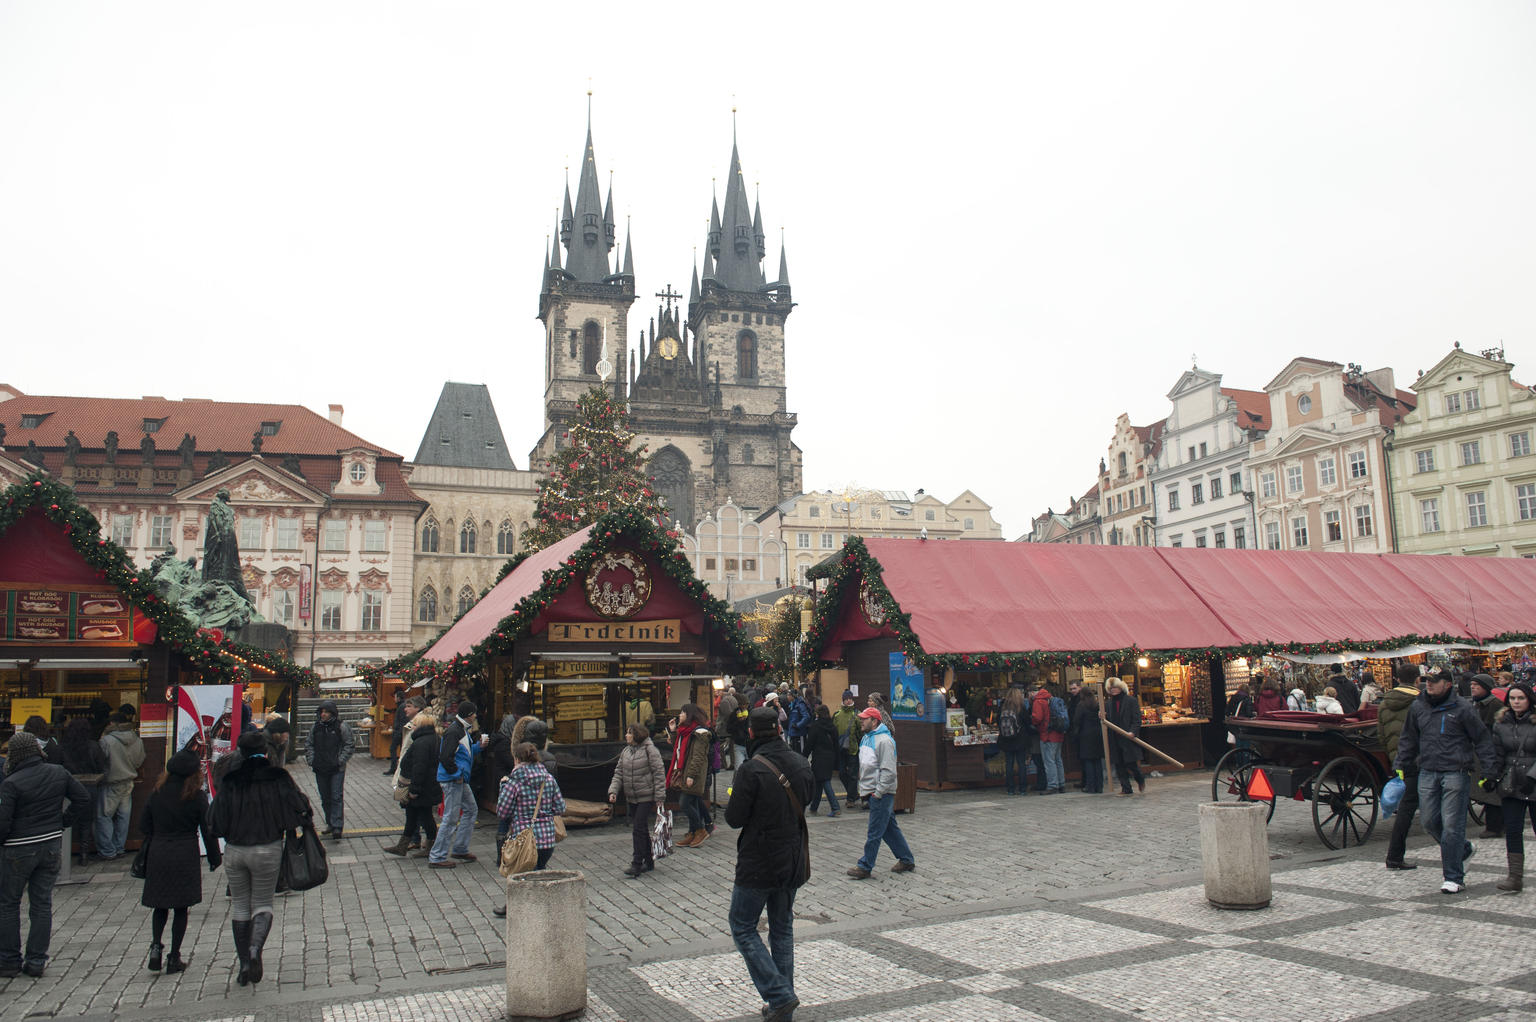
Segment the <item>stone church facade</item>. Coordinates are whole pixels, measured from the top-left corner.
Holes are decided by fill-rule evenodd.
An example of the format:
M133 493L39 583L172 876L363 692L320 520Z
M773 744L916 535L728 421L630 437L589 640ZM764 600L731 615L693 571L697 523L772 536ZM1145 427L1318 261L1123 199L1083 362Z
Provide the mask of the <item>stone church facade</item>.
M618 250L611 185L605 201L601 193L589 124L575 201L567 188L556 237L546 260L538 313L545 332L544 431L529 460L534 471L546 471L551 456L564 445L580 394L602 384L629 407L630 427L649 451L650 476L674 519L690 531L715 509L730 504L747 513L763 512L801 491L802 453L791 438L797 417L786 409L785 324L793 306L783 246L776 280L768 281L762 267L767 251L760 206L750 208L738 150L734 142L724 206L713 200L702 271L695 267L686 307L668 287L656 315L631 346L627 315L636 297L633 248L628 236Z

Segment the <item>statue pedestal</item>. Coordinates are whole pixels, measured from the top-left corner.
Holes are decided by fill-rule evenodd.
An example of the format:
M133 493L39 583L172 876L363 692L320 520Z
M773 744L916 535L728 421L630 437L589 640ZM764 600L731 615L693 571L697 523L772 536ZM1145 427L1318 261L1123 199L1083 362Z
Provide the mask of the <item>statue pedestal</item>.
M229 634L232 640L265 650L291 653L290 632L286 626L277 623L253 621Z

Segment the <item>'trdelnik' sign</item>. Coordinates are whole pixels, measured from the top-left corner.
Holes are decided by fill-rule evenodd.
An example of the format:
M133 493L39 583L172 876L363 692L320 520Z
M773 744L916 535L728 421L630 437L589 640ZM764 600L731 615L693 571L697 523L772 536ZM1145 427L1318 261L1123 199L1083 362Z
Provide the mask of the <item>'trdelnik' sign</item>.
M681 632L679 619L666 620L623 622L593 622L551 623L548 627L548 637L551 642L611 642L668 644L680 642Z

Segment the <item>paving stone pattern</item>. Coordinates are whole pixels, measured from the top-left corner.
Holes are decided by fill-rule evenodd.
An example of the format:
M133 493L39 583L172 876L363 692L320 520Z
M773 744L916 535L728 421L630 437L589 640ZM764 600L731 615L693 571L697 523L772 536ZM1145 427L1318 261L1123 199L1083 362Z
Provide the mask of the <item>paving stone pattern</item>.
M1305 807L1280 806L1269 831L1276 896L1268 911L1223 913L1206 905L1200 881L1196 806L1209 795L1209 774L1152 780L1146 796L999 797L992 792L919 793L916 815L899 817L917 856L917 872L894 876L884 850L871 880L856 883L842 874L862 849L865 816L855 811L812 819L813 878L796 900L800 1020L1238 1020L1242 1022L1536 1020L1536 890L1516 898L1496 893L1503 843L1482 840L1462 897L1439 895L1438 852L1419 834L1409 854L1422 868L1399 873L1383 870L1384 828L1362 849L1328 853L1315 839ZM0 980L0 1017L243 1022L370 1022L387 1019L496 1019L505 1015L504 947L517 928L491 916L502 890L491 864L493 825L485 816L471 846L482 861L442 872L379 852L401 819L378 769L363 761L348 771L348 838L331 844L332 881L319 890L279 899L265 982L256 991L235 987L222 876L208 876L187 937L192 966L178 977L145 972L148 914L123 863L86 868L87 883L56 892L54 959L45 978ZM627 826L573 832L551 864L587 875L589 1020L749 1022L761 1006L724 927L735 856L733 835L724 827L699 849L681 849L638 882L621 876L630 848ZM308 791L313 784L301 765L294 773Z

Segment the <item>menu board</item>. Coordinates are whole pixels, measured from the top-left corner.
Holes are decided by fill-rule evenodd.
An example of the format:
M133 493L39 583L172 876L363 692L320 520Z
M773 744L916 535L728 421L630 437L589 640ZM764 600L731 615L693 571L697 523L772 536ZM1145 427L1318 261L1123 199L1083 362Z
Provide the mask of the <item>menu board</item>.
M600 719L606 715L605 688L603 684L569 684L557 686L554 690L553 714L556 721Z
M0 642L12 644L44 645L53 644L134 645L132 606L122 594L112 589L79 590L55 588L0 587Z

